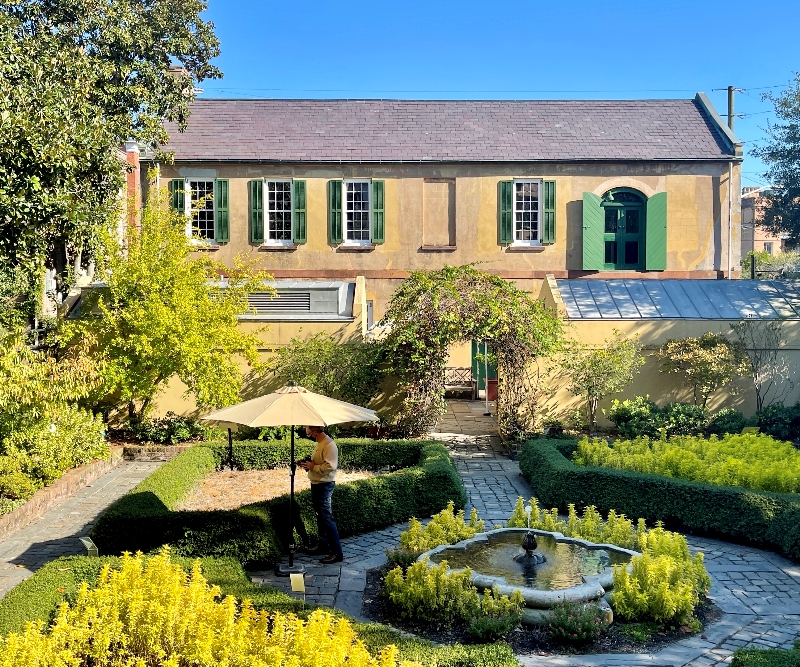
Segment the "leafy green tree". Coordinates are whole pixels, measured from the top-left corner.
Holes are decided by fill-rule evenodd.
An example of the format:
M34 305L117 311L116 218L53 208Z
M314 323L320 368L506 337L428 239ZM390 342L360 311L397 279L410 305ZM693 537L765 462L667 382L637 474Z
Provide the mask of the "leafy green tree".
M753 149L752 154L765 162L769 169L762 177L774 186L761 192L765 203L760 224L774 233L786 233L796 242L800 237L800 73L796 73L793 81L787 89L778 94L768 93L764 97L772 102L778 122L767 127L768 142Z
M684 383L692 389L695 404L706 407L709 396L715 391L729 382L735 377L747 374L749 370L749 361L742 345L712 332L708 332L700 337L689 337L679 340L669 339L657 350L656 354L661 363L661 371L665 373L676 373L683 376Z
M127 407L129 420L140 421L171 377L178 376L200 407L213 407L230 404L238 400L243 377L236 356L259 367L258 335L243 332L238 325L238 316L249 310L247 295L253 291L268 291L262 282L270 277L237 261L233 270L211 260L206 253L197 253L196 241L186 238L183 218L168 209L165 193L155 193L143 211L141 230L131 229L123 248L112 238L106 239L106 254L99 274L105 276L105 286L93 290L80 305L82 318L67 327L67 340L76 341L88 334L99 342L92 351L103 366L103 394L109 402Z
M307 338L295 337L285 346L277 349L275 355L266 364L267 371L287 381L293 380L303 387L337 399L361 405L365 405L376 396L384 376L383 350L381 344L369 342L351 342L339 343L328 333L320 332Z
M589 426L593 428L596 423L597 406L600 400L613 393L620 391L631 382L634 376L645 362L637 336L629 338L615 329L613 335L607 339L598 347L575 343L563 357L562 366L568 377L568 389L574 394L582 397L586 400Z

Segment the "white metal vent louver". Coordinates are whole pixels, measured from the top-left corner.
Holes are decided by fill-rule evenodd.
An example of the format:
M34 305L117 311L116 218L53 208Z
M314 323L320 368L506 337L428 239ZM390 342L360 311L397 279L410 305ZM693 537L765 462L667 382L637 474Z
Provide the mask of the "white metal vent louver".
M248 295L248 300L251 307L255 309L256 313L260 313L278 311L311 312L311 292L292 291L290 292L280 292L276 295L264 292L260 293L252 293Z

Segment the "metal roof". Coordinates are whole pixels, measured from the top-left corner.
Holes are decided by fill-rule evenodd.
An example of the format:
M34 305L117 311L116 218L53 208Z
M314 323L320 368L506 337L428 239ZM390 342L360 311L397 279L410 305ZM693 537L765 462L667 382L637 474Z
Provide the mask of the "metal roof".
M786 281L730 280L634 279L560 279L556 282L570 320L700 319L718 319L722 320L787 318L800 320L800 283Z
M198 99L193 102L186 132L180 133L175 123L165 124L170 138L164 149L174 152L176 162L198 161L309 162L509 162L587 160L731 160L736 140L701 93L694 99L660 100L533 100L529 101L313 100Z

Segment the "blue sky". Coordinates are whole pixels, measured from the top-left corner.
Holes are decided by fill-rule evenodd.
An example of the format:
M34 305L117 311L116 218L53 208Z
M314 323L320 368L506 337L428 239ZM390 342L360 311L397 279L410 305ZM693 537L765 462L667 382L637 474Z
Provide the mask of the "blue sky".
M745 91L736 95L736 132L747 150L763 137L772 106L760 94L785 88L795 71L800 71L800 14L797 1L765 0L758 2L703 0L658 2L618 0L566 0L542 3L524 2L421 1L269 2L253 0L210 0L206 17L215 23L223 53L216 62L226 77L202 83L203 97L318 98L521 99L686 98L701 90L708 93L720 113L726 113L727 92L713 90L733 85ZM763 164L748 155L744 167L743 185L762 185Z

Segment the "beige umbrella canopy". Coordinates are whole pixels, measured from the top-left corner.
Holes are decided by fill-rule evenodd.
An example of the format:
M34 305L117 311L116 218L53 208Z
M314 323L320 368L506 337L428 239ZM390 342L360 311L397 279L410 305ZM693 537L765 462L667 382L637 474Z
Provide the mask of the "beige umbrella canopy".
M293 382L270 394L220 409L202 417L205 420L233 423L254 427L281 426L291 426L290 449L290 500L289 507L290 521L289 526L293 526L294 508L294 478L297 465L295 459L295 425L324 426L340 423L379 421L375 411L311 392ZM276 569L277 574L285 576L306 572L302 565L295 565L293 560L295 549L293 530L290 530L289 561L288 568L280 564ZM229 445L229 464L233 470L233 450L231 429L228 429Z
M203 419L234 423L254 427L306 425L325 426L340 423L378 421L376 413L372 410L317 394L299 386L288 385L281 388L273 393L217 410L203 417Z

